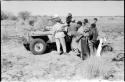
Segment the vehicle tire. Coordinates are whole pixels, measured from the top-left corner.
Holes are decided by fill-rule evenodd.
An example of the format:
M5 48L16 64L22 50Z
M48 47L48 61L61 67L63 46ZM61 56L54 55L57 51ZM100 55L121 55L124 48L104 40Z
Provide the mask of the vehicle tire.
M44 53L46 49L46 44L44 40L40 39L34 39L30 44L30 51L35 55L39 55Z

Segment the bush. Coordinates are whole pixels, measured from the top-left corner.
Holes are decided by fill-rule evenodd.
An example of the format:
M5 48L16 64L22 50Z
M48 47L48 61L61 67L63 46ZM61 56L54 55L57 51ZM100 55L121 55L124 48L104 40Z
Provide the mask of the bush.
M52 26L53 24L53 22L48 20L50 17L48 16L38 16L37 15L36 20L34 23L34 27L38 29L45 29L46 26Z
M1 20L5 20L8 19L7 13L6 15L5 12L1 11Z
M37 20L37 17L35 16L30 16L28 20L28 24L31 26L35 26L34 25Z
M7 12L5 12L1 11L1 20L17 20L17 18L14 14Z
M18 13L18 17L19 17L24 20L24 21L30 17L30 12L26 11L22 11L24 12L20 12Z
M13 15L9 15L8 18L10 20L17 20L17 17Z
M85 60L83 66L82 70L83 70L82 74L84 78L90 79L101 78L106 79L110 78L111 74L112 76L113 69L113 65L110 63L112 62L106 61L102 58L101 57L97 57L91 56L89 59Z

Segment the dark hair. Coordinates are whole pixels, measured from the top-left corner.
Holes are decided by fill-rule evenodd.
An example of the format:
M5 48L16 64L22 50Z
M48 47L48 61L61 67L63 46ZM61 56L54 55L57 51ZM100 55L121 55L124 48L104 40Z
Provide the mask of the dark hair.
M96 27L96 24L91 24L91 27L94 28Z
M84 19L84 23L88 23L88 19Z
M97 21L99 19L95 18L93 19Z
M82 25L82 23L83 22L79 21L76 23Z
M67 15L72 17L72 14L71 13L67 13L69 14Z

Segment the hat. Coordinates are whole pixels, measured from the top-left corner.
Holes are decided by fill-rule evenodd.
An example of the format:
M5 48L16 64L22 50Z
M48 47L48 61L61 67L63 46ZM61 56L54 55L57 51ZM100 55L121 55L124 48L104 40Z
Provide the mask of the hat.
M51 20L55 19L53 20L58 19L60 18L59 15L55 14L56 15L50 16L52 17L48 19Z
M60 17L58 16L60 15L56 14L51 17L54 19Z
M53 19L57 22L61 22L61 17L60 19L59 15L56 14L52 16L52 20Z
M68 16L72 16L72 15L69 11Z

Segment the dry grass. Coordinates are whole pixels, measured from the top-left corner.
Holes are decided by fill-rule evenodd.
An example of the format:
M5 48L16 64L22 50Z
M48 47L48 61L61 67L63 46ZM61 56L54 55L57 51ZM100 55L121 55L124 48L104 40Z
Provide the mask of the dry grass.
M9 37L8 33L4 34L6 33L2 34L1 35L1 40L2 42L6 42L10 40Z
M124 35L125 34L121 35L119 32L125 32L122 30L124 29L123 18L117 17L112 18L100 17L99 21L99 25L104 26L99 29L102 29L104 34L106 34L113 43L113 41L114 41L113 46L114 44L118 44L112 47L115 48L119 49L119 52L116 51L112 54L107 54L104 53L102 57L100 58L95 57L91 57L88 59L84 61L82 61L76 56L72 57L71 55L67 56L63 56L55 55L53 52L42 55L36 56L34 55L30 52L25 50L23 46L24 45L21 45L15 46L15 43L13 39L12 40L8 45L3 44L4 49L0 50L4 53L1 53L2 58L1 62L2 66L2 80L25 80L33 78L40 79L49 79L53 78L58 79L58 78L65 79L70 79L77 78L77 76L81 77L81 79L93 79L97 78L106 79L116 79L120 78L120 80L124 78L123 70L120 70L123 69L123 64L121 65L120 61L118 66L118 62L117 62L117 66L113 64L115 64L116 64L116 62L114 63L112 61L112 59L120 53L122 52L120 50L123 50L123 42L122 44L123 38L118 38L120 37ZM8 37L11 35L24 34L24 32L28 32L23 28L31 28L27 25L16 24L19 22L17 21L3 20L5 21L1 21L1 26L2 30L1 37L2 39L8 41ZM36 22L40 22L35 25L39 27L38 28L42 28L41 26L49 25L47 20L45 16L44 18L36 18ZM119 69L115 69L114 66L118 68ZM76 18L82 20L81 17L80 18ZM34 29L38 29L35 26ZM50 26L52 23L53 22L50 22ZM113 40L116 40L117 38L117 42ZM115 39L112 39L113 36ZM114 31L113 33L110 31ZM92 19L91 16L90 19ZM119 70L121 71L119 72L118 72ZM27 22L29 21L24 21ZM13 30L16 29L18 30Z
M90 58L84 61L83 68L82 67L83 72L82 70L83 76L84 78L89 79L101 78L106 79L108 77L108 78L111 76L108 76L109 71L110 72L114 70L112 68L114 67L110 64L112 63L108 61L106 61L102 58L91 56Z

